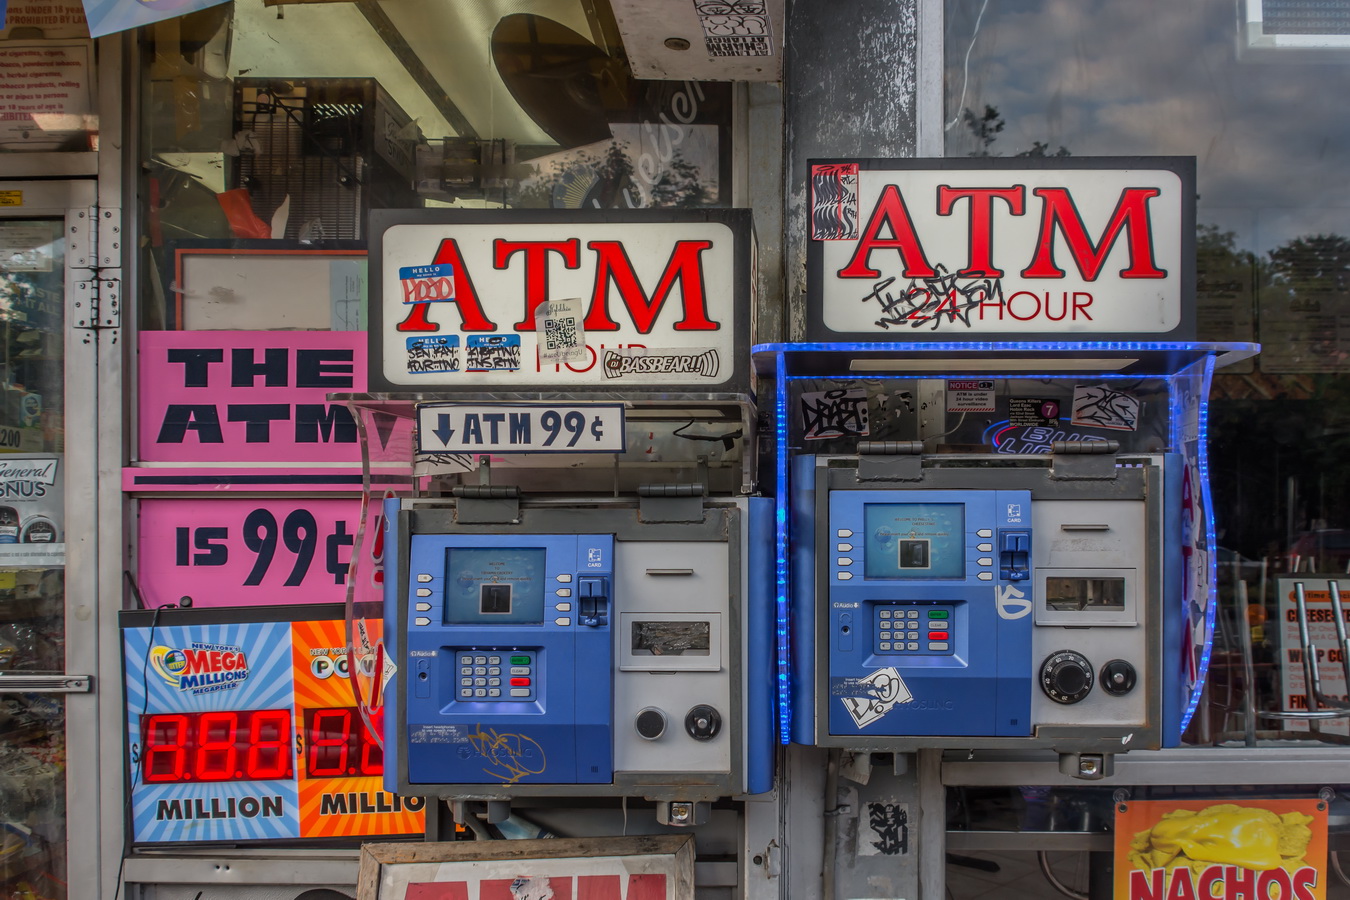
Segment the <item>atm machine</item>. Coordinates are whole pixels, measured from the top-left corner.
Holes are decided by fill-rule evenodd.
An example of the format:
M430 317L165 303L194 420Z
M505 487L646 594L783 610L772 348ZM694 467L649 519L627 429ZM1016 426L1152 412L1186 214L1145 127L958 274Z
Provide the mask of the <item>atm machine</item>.
M1184 644L1181 613L1183 461L1177 453L1124 453L1116 440L1052 441L1047 454L944 455L925 459L921 442L860 442L855 455L803 455L794 460L793 524L812 534L811 549L794 555L795 658L815 677L798 683L794 737L802 742L835 747L1050 747L1063 753L1068 774L1101 777L1113 753L1177 742L1189 695L1181 675Z
M416 493L382 500L384 634L372 722L383 726L386 784L392 792L450 800L457 821L477 824L468 804L498 826L523 806L623 808L650 805L660 826L703 825L714 803L768 792L774 779L773 501L758 494L749 340L753 244L748 210L684 211L403 211L372 214L371 285L381 298L371 328L371 394L352 400L370 452L382 451L380 417L412 417L415 442L404 461Z
M1064 160L939 159L811 161L806 343L757 346L756 363L777 388L780 618L789 637L781 651L782 738L803 745L901 754L920 749L1054 751L1063 774L1088 780L1110 776L1116 753L1177 745L1200 699L1213 627L1214 541L1206 479L1206 401L1213 368L1255 353L1254 345L1198 342L1194 325L1194 161L1183 158Z
M549 498L479 499L468 492L451 500L387 500L387 544L397 551L386 595L386 648L404 673L390 698L385 740L389 784L405 796L432 793L478 798L632 796L657 801L657 819L666 824L696 824L714 799L768 790L772 779L771 608L769 597L770 545L755 546L754 534L771 535L771 501L741 497L669 496L661 489L626 500L552 503Z

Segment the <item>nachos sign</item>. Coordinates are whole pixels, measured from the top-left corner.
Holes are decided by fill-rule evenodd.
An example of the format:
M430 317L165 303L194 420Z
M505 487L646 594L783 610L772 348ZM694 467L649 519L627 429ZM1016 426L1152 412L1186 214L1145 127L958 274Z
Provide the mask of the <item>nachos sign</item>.
M1066 158L1044 159L812 160L808 175L808 340L822 341L1193 340L1194 334L1195 253L1194 162L1192 158Z
M370 367L371 390L394 391L593 389L631 393L683 390L748 392L752 254L749 210L704 210L531 210L527 211L443 210L376 211L372 213Z

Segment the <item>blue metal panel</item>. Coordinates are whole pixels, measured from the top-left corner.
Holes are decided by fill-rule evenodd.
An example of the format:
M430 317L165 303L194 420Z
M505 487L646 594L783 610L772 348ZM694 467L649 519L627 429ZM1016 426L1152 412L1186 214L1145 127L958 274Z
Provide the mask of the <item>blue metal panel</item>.
M746 639L746 721L746 793L756 794L770 791L773 787L775 728L776 615L774 574L776 563L775 540L775 502L769 498L750 498L748 502L748 546L744 555L748 569L745 603Z
M1029 736L1031 732L1031 608L1030 601L1031 500L1029 491L843 490L830 493L827 555L820 563L829 583L827 626L820 638L829 640L828 734L839 736Z
M1186 574L1181 550L1182 484L1186 463L1181 454L1169 453L1163 457L1163 538L1161 546L1163 556L1162 639L1161 657L1162 743L1164 747L1179 746L1182 723L1190 698L1185 676L1186 658L1191 649L1186 646L1189 629L1183 587Z
M395 557L392 564L386 564L383 586L383 637L386 659L401 665L400 640L402 626L397 615L399 583L407 574L398 570L398 562ZM390 695L387 699L387 707L383 722L384 780L385 790L398 793L400 726L395 710L394 698ZM396 556L398 546L400 502L396 497L383 501L384 544L387 560ZM414 677L410 673L405 673L404 678Z
M815 521L814 456L802 455L793 459L790 528L791 539L789 543L791 594L789 660L785 661L790 683L791 707L779 713L788 719L793 742L810 745L815 743L815 722L818 712L814 707L813 674L816 670L815 657Z
M430 534L411 536L405 623L407 657L412 668L428 660L430 688L418 676L405 679L408 781L412 784L607 784L613 781L612 719L613 697L612 623L613 543L612 535L513 535ZM567 612L554 610L557 598L566 598Z

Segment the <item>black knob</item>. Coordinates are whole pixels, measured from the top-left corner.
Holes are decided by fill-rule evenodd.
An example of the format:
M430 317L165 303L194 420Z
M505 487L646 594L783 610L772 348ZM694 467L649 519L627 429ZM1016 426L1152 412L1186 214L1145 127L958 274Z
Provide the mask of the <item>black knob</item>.
M1051 654L1042 664L1040 676L1041 687L1046 695L1056 702L1064 704L1076 703L1086 697L1092 688L1094 679L1092 665L1084 656L1074 651L1062 650Z
M635 721L635 728L639 736L647 740L655 740L663 736L667 723L667 716L662 710L652 707L648 707L639 711Z
M1100 674L1101 688L1110 695L1122 696L1129 693L1137 683L1137 674L1135 669L1129 662L1119 659L1109 661L1103 667Z
M688 734L696 740L705 741L713 739L720 731L722 720L717 710L708 705L698 705L689 710L685 719L685 727Z

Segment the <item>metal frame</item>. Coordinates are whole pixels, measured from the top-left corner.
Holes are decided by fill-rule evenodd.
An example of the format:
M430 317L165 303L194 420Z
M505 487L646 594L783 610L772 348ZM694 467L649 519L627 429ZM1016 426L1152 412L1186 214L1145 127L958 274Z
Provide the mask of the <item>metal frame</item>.
M110 697L120 698L121 658L116 612L122 604L125 565L123 550L123 500L120 488L120 472L125 456L124 441L127 401L124 390L124 349L123 328L96 330L97 390L89 393L96 403L97 469L91 476L97 486L97 528L97 595L106 614L97 616L99 683L108 687ZM98 100L101 131L98 176L100 206L115 211L123 236L132 235L136 216L123 200L134 196L139 169L126 137L138 135L139 91L133 89L138 59L135 30L98 41L100 75ZM119 757L124 746L124 711L120 702L106 702L98 701L98 764L89 770L102 804L87 818L88 826L100 830L100 844L87 863L91 876L91 896L113 897L117 891L126 837L121 827L124 805L124 791ZM135 285L137 254L129 251L121 262L122 285ZM123 290L124 322L132 322L136 303L127 300L136 292Z
M87 271L75 267L74 245L90 231L97 186L93 180L70 181L4 182L5 188L23 190L25 205L4 209L0 220L16 218L60 219L63 223L68 242L64 275L65 307L63 311L65 432L67 436L63 458L65 502L65 676L60 682L95 674L90 668L98 659L99 610L96 572L97 534L95 517L86 513L96 508L96 354L97 344L91 333L74 328L77 285ZM75 814L98 809L101 801L97 776L100 754L97 693L73 692L58 686L57 690L66 694L67 879L72 896L94 895L101 836L97 816Z

